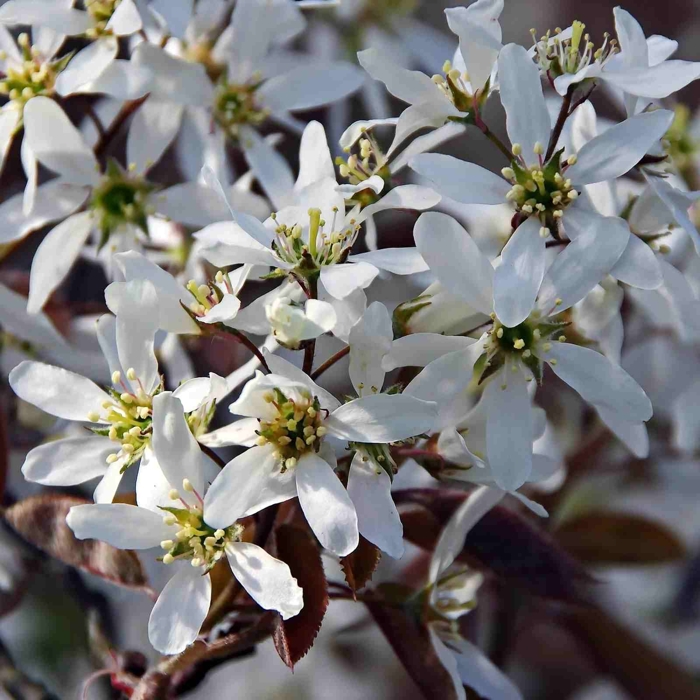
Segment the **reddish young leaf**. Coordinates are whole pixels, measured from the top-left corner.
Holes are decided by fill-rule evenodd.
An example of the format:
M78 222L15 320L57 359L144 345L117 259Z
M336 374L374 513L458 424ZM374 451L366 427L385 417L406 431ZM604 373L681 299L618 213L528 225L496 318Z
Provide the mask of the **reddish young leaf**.
M574 603L587 602L583 585L593 580L580 563L568 553L547 533L531 524L526 518L501 506L497 506L484 516L469 533L464 549L458 559L473 566L490 570L505 582L538 596ZM442 528L456 508L468 495L461 491L440 491L428 489L407 489L395 492L394 499L399 506L404 529L404 537L415 544L429 550L433 549Z
M684 545L677 535L662 524L633 514L596 511L586 513L562 524L555 533L557 541L571 554L588 564L656 564L673 562L684 558L687 554Z
M5 518L9 525L25 540L51 556L56 558L69 565L80 569L119 585L135 588L147 588L147 581L140 561L134 551L120 550L98 540L78 540L66 524L65 520L70 507L90 502L85 499L72 496L42 494L30 497L11 506L5 513Z
M305 530L294 526L285 524L280 526L275 532L277 557L289 565L292 574L303 589L304 606L299 615L284 621L278 616L278 623L273 636L275 646L280 657L290 669L309 651L319 631L329 602L327 584L319 550L315 543Z
M442 700L457 700L457 694L449 673L442 664L434 651L426 626L418 622L405 611L399 607L388 606L380 603L366 602L368 609L409 675L422 691L426 698L438 698Z
M340 562L345 576L346 581L351 589L356 592L364 587L371 579L378 565L381 558L381 552L378 548L360 535L359 545L356 550L346 557L341 558Z

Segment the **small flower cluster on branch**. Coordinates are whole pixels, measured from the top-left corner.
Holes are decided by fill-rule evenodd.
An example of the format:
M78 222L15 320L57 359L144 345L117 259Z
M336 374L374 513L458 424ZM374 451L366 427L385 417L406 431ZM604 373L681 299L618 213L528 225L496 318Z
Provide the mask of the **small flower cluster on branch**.
M9 0L0 7L1 70L0 167L10 162L12 141L19 141L25 189L0 203L0 242L9 251L48 226L30 264L28 298L0 285L3 367L15 396L59 420L52 436L27 452L21 472L28 482L72 488L98 479L92 501L72 505L65 520L77 541L98 540L120 550L147 550L172 573L149 615L148 639L166 657L154 671L172 679L224 643L211 632L219 624L233 648L244 625L255 639L271 632L269 611L277 612L275 642L289 666L303 625L320 627L329 593L353 595L363 558L402 558L414 534L392 486L407 472L423 473L426 497L442 527L431 547L428 576L395 598L378 586L364 595L371 612L384 605L402 612L448 682L441 697L466 698L464 686L492 700L522 697L514 683L464 634L458 620L472 608L490 571L468 567L461 555L471 531L494 507L548 516L547 486L567 478L562 451L551 446L569 419L540 398L574 390L625 450L642 459L649 454L652 402L622 355L623 339L642 344L649 327L686 345L700 339L698 307L700 235L694 222L696 145L686 116L668 98L700 76L700 64L671 59L677 42L645 32L628 12L616 7L613 32L596 45L581 22L534 37L534 47L505 43L499 22L504 0L481 0L445 11L450 37L436 35L410 17L414 3L269 0L82 0ZM56 325L51 310L80 258L100 267L108 281L89 352ZM660 407L672 420L677 448L692 451L700 439L696 383ZM350 588L323 573L319 558L290 557L290 528L325 557L341 560ZM489 168L438 151L455 142L467 154L479 130L493 143ZM611 99L619 116L615 121L597 116L592 99ZM391 42L401 35L411 47L412 58L391 54ZM356 92L366 108L361 121L346 120ZM119 680L137 697L146 697L137 676ZM491 121L491 102L505 110L505 131ZM296 116L325 107L326 124ZM327 39L353 48L341 61ZM408 106L395 118L387 93ZM302 587L316 575L324 582L317 592ZM402 238L396 231L409 219L413 233Z

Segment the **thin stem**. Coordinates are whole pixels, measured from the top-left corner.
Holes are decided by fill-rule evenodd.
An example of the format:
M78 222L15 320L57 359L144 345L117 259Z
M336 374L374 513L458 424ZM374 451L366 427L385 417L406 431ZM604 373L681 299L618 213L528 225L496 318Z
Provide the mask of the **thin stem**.
M565 123L571 112L571 107L573 96L577 86L572 84L568 89L566 94L563 99L557 121L551 134L544 160L547 162L553 154L562 132Z
M94 148L95 155L99 157L103 155L124 124L132 114L136 112L149 96L149 93L139 98L128 102L124 105L114 121L99 139Z
M104 139L106 131L104 125L101 120L99 116L96 112L92 104L87 104L86 109L86 113L96 127L98 134L99 140Z
M327 370L344 357L348 355L350 351L350 346L348 345L336 353L319 366L318 368L311 373L311 379L315 380Z
M198 443L200 450L203 452L211 459L222 469L226 466L226 462L209 447L200 443Z
M304 350L303 370L307 375L311 376L314 361L316 341L315 339L310 341ZM318 293L318 280L316 276L311 276L308 278L309 292L309 299L317 299Z
M513 156L511 152L499 138L491 131L486 123L481 118L478 108L475 105L474 112L474 123L482 132L504 155L508 162L512 161Z
M243 345L252 352L252 353L260 362L263 368L269 373L271 372L264 356L254 343L244 334L237 330L223 324L217 324L217 330L233 336Z

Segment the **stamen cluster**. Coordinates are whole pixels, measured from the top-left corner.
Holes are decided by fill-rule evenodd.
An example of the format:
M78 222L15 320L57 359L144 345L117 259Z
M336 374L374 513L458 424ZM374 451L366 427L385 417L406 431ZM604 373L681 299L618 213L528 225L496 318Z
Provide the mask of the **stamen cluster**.
M327 430L323 425L322 409L317 398L310 395L288 398L281 389L276 388L264 396L265 401L273 405L277 411L276 417L270 421L261 420L257 432L259 445L271 444L275 446L278 457L282 463L282 471L295 466L300 456L311 451L318 451L322 437L326 434Z
M468 112L472 110L474 105L474 98L471 87L469 75L466 71L461 73L458 69L452 67L451 61L447 60L443 65L442 71L444 75L436 74L432 76L432 80L451 102L462 112Z
M25 32L18 36L18 44L22 53L23 62L21 66L9 64L5 78L0 83L0 94L6 94L17 109L21 109L28 100L38 95L52 95L57 76L66 66L69 58L64 58L51 62L45 61L37 47L30 44L30 38ZM0 54L0 58L7 59L7 53L3 50Z
M347 158L337 157L334 162L339 166L339 175L353 185L359 185L375 175L381 177L388 186L392 177L385 155L369 130L363 130L363 136L359 141L359 155L351 153L353 147L348 147L344 150L350 154ZM353 199L364 205L370 204L377 198L372 190L368 189L355 195Z
M156 211L149 202L149 198L154 188L143 177L124 170L114 161L110 161L107 166L105 175L99 185L94 189L90 207L96 216L101 235L101 245L105 244L111 234L126 225L134 225L141 229L144 233L148 232L147 218Z
M602 66L620 51L616 39L610 39L610 34L605 32L603 43L596 51L594 44L590 40L590 34L583 34L586 25L579 21L574 21L572 25L572 33L570 38L564 39L559 36L563 33L560 27L556 29L553 37L550 30L537 41L535 28L530 30L535 44L535 59L539 66L549 74L550 78L554 79L564 74L575 74L589 65L593 62L597 62Z
M333 209L334 215L330 233L325 232L326 221L321 218L322 214L320 209L312 208L308 210L309 219L308 230L308 242L302 239L303 227L298 223L291 226L280 224L275 228L276 238L272 245L275 251L282 260L300 268L319 267L341 263L347 258L360 230L360 226L353 218L346 224L342 216L343 226L337 231L336 226L339 212L337 208ZM271 218L277 219L274 213Z
M541 382L543 362L547 361L556 366L556 359L547 360L546 356L551 351L553 339L562 342L568 340L562 331L569 323L554 321L550 318L542 319L541 313L536 310L522 323L514 327L506 327L492 313L493 325L487 333L488 337L483 346L485 351L475 365L474 376L479 384L506 365L516 368L518 362L523 362L531 371L537 380ZM562 300L557 300L555 305L560 305Z
M190 280L186 286L187 291L192 295L194 299L189 306L190 311L197 317L202 317L211 309L222 301L225 293L232 294L234 293L232 284L228 273L220 270L216 273L213 283L198 285L195 280Z
M125 460L121 470L124 471L141 457L145 449L150 443L152 432L152 398L163 390L162 383L151 393L147 393L132 367L127 372L127 378L132 382L136 381L140 389L135 393L123 382L120 371L115 371L112 376L112 381L115 386L121 386L122 392L113 387L106 388L112 401L104 401L102 406L106 413L105 417L95 413L88 414L88 420L94 422L103 421L111 424L109 428L94 428L93 432L106 436L120 445L120 450L107 456L107 463L111 464L119 460Z
M216 121L230 137L237 139L240 134L240 126L245 125L259 126L269 117L269 111L259 106L256 99L256 92L262 83L260 79L254 79L250 82L243 84L231 83L223 76L218 82L215 98L213 114Z
M545 238L550 230L563 215L564 209L580 195L574 188L571 181L565 174L568 167L576 163L577 157L573 154L562 164L563 149L557 152L544 164L543 159L544 147L537 142L534 149L535 158L538 164L530 167L522 156L522 149L517 143L513 147L514 158L510 167L503 168L502 175L512 184L512 188L505 197L515 205L517 211L527 217L534 214L539 217L543 227L542 234Z
M95 22L94 26L87 30L86 35L90 38L95 38L102 35L111 33L105 28L121 1L122 0L84 0L85 8Z
M167 514L164 518L165 524L175 527L173 539L162 541L161 546L166 552L161 561L166 564L171 564L177 560L190 560L192 567L201 567L204 574L211 570L220 559L225 556L226 548L230 543L240 541L245 527L236 523L224 529L213 529L204 521L202 497L195 491L188 479L183 481L183 491L193 494L197 502L192 506L174 489L169 493L172 500L181 500L183 508L161 507Z

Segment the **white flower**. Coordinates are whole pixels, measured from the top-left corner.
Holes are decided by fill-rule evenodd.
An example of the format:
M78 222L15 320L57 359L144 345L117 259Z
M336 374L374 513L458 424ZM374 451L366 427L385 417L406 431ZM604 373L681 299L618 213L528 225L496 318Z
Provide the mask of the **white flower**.
M318 278L320 299L334 304L338 318L348 316L335 302L354 302L358 292L370 285L381 270L403 275L424 271L427 267L413 248L393 248L352 255L351 250L360 232L361 224L376 212L399 207L423 209L434 205L440 199L426 188L409 185L395 188L377 202L360 210L359 204L346 214L345 200L333 176L333 167L323 127L316 122L306 127L300 150L300 171L296 183L277 190L277 200L286 205L274 214L263 224L252 217L234 211L234 222L214 224L195 235L204 242L203 255L213 264L219 267L242 263L272 266L277 277L292 275L301 279Z
M465 570L454 572L450 570L456 557L462 550L469 532L485 514L503 498L505 492L486 486L481 486L471 493L453 514L443 530L433 553L429 572L430 600L434 618L428 625L432 644L437 656L450 674L454 684L455 696L461 700L467 700L463 684L468 686L484 697L502 700L522 700L522 696L514 684L474 645L462 637L456 622L460 616L470 611L475 605L475 596L481 581L479 574Z
M211 522L215 525L227 517L225 504L234 507L250 493L260 494L255 509L247 509L244 514L251 514L262 508L297 496L309 524L323 546L339 556L345 556L356 548L358 541L358 521L352 500L334 472L336 458L328 438L371 445L402 440L430 429L435 417L435 404L399 395L379 394L358 399L342 405L331 395L285 361L268 356L269 363L295 375L293 379L277 374L259 375L244 387L242 395L230 408L233 413L254 419L241 421L241 427L234 423L236 444L248 444L258 435L257 445L249 449L228 464L207 497L216 500L209 510Z
M501 29L498 20L503 8L503 0L479 0L466 8L454 8L445 11L449 27L460 39L459 50L455 56L455 67L447 60L443 67L444 76L437 74L431 78L417 71L411 71L398 65L387 53L375 48L371 48L358 53L359 62L375 80L383 82L390 93L410 105L399 118L391 152L410 135L425 127L439 128L451 119L462 120L474 115L485 101L489 92L488 86L501 45Z
M588 36L582 36L586 26L577 21L561 38L545 36L536 46L539 64L554 78L554 85L559 94L564 95L570 86L586 80L602 80L625 93L625 102L629 115L636 114L640 97L658 99L667 97L700 77L700 63L667 59L677 50L678 43L659 35L646 38L640 25L632 15L619 7L614 9L616 31L619 49L610 42L607 35L601 48L596 52Z
M487 458L497 484L505 490L514 491L528 479L532 468L533 423L528 384L534 378L541 382L545 363L586 400L598 408L618 413L620 420L638 425L651 417L652 409L648 397L629 375L596 351L566 342L566 323L561 322L558 315L582 299L614 265L623 247L627 229L624 221L607 218L605 244L598 237L596 220L584 222L578 234L548 269L533 299L523 308L524 320L515 326L506 326L496 312L491 328L476 345L447 354L429 364L406 388L404 393L428 400L438 401L445 413L452 401L474 382L486 381L483 399L487 413L486 434ZM445 214L429 213L421 216L415 227L416 244L443 286L472 307L490 316L499 292L493 268L464 229ZM402 363L411 365L416 363L406 356Z
M155 290L148 281L126 283L118 298L109 300L118 316L105 315L100 318L97 328L98 338L112 375L112 386L105 391L88 379L67 370L34 361L24 361L11 372L9 379L11 387L20 398L61 419L89 424L91 429L84 437L71 437L42 445L30 451L22 468L25 479L47 485L75 485L101 476L95 492L96 502L111 502L125 470L139 461L149 463L154 459L151 444L154 398L163 388L154 351L154 338L157 328L157 317L151 312L157 300ZM212 404L211 385L207 384L207 392L193 391L194 385L188 381L175 392L185 401L193 429L200 429Z
M304 304L296 303L286 296L277 296L270 304L265 307L266 315L272 329L273 334L280 344L291 349L298 349L302 341L310 340L332 330L337 320L336 313L331 304L313 299L308 299Z
M236 521L243 516L243 502L221 504L207 492L210 482L214 488L221 475L215 464L201 452L184 418L184 405L173 395L166 392L156 397L154 402L158 417L154 429L154 446L158 459L158 480L153 480L153 488L160 491L161 500L150 498L144 503L137 492L138 506L119 504L99 504L72 507L66 521L79 539L99 539L121 549L149 549L160 546L166 552L159 560L174 567L174 574L160 595L152 611L148 625L150 641L157 650L166 654L177 654L194 641L208 612L211 596L211 582L208 573L218 561L226 557L234 575L254 600L263 608L278 610L285 620L299 613L303 606L303 593L286 564L274 558L261 547L241 540L245 528ZM212 526L204 500L227 515L218 518L219 525Z
M7 222L2 242L12 241L51 220L67 217L64 221L50 231L37 250L32 264L28 308L33 312L41 308L52 292L66 276L92 233L96 235L98 249L106 245L112 251L120 247L127 249L140 246L148 232L148 218L156 212L157 197L153 194L155 187L145 179L144 173L133 168L124 170L111 160L102 174L94 153L55 101L45 97L35 97L25 107L25 142L36 159L58 175L58 179L40 187L37 192L37 200L29 222ZM12 211L11 201L2 206ZM56 199L45 202L47 197Z
M67 68L58 77L55 85L57 94L64 96L77 93L97 93L104 92L120 99L132 99L145 93L148 76L127 60L117 59L119 48L119 37L126 37L142 29L142 22L134 0L91 0L85 3L86 11L77 10L69 3L50 0L9 0L0 9L0 22L13 25L20 24L49 29L58 34L56 50L61 45L64 35L85 37L94 40L72 58Z
M441 193L465 204L500 204L507 200L514 204L519 224L502 252L501 264L496 271L495 312L506 325L515 326L526 318L545 274L545 240L550 234L558 238L561 225L572 240L583 228L598 229L596 245L606 246L610 221L599 216L578 197L582 186L620 177L637 164L653 144L661 138L672 122L673 114L667 111L640 114L612 127L584 145L578 153L563 160L561 151L556 151L546 164L542 158L551 135L550 119L543 95L539 72L523 48L512 44L504 48L499 57L500 94L506 111L508 133L517 155L502 178L478 166L445 155L423 154L412 158L411 167L435 183ZM630 240L627 232L620 254Z
M158 133L164 120L171 125L168 131L171 140L176 135L183 109L187 108L182 141L187 137L186 151L182 154L187 165L196 162L196 171L210 159L220 162L223 147L227 139L236 141L243 150L252 170L260 177L259 167L266 168L268 159L283 160L256 131L256 127L270 119L286 125L299 125L289 113L324 105L347 96L359 88L362 81L361 71L349 64L308 61L274 74L264 62L275 43L287 41L304 29L305 21L299 9L289 0L242 0L235 5L230 25L220 36L213 49L198 51L196 45L179 50L183 58L176 57L153 45L143 42L134 51L133 60L138 66L147 68L154 76L151 128ZM199 144L209 144L197 154L191 149ZM217 132L214 140L210 136L212 118ZM226 170L210 163L219 176ZM161 117L156 116L157 111L170 113Z

